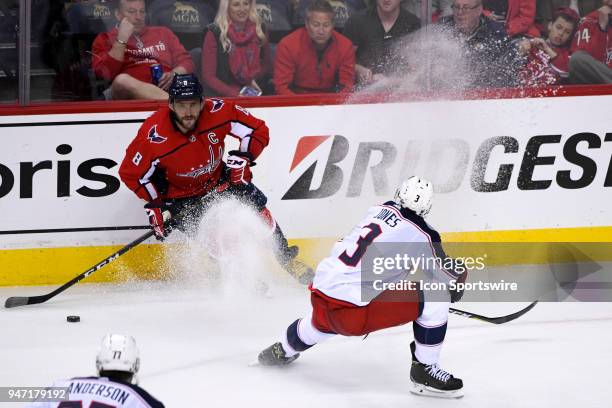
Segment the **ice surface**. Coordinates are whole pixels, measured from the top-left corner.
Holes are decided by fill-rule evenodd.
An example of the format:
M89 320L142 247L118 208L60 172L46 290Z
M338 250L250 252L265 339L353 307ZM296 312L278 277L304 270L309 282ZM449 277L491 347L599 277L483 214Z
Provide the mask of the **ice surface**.
M410 325L374 333L366 339L338 337L307 351L291 366L281 370L248 366L260 350L277 340L288 324L309 311L308 290L290 281L277 283L273 298L265 298L244 287L228 293L206 283L185 285L169 282L148 284L132 283L118 285L80 284L47 303L0 311L0 385L40 386L50 384L54 379L95 374L95 352L103 335L108 332L128 333L135 337L141 350L140 384L170 407L400 407L573 407L577 405L592 407L608 406L609 370L612 364L611 333L612 305L608 303L542 303L516 322L495 326L451 315L441 366L465 380L465 397L459 401L438 400L409 394L410 343L413 333ZM518 309L521 304L458 304L464 309L491 315L504 314ZM50 287L0 288L0 298L47 293ZM81 323L67 323L66 315L80 314Z
M132 282L120 284L79 284L44 304L0 310L0 386L45 386L57 379L95 374L95 356L102 336L110 332L134 335L141 351L140 384L169 407L359 408L364 407L577 407L609 407L609 373L612 362L612 303L541 303L519 320L498 326L451 315L441 365L465 381L465 397L460 400L441 400L416 396L409 392L411 324L370 334L367 339L336 337L305 352L295 363L284 369L249 366L260 350L277 341L291 322L310 313L309 291L289 277L266 252L265 229L233 201L204 219L199 238L186 249L169 258L178 266L168 281L150 283ZM460 303L455 307L491 316L512 313L526 304L496 303ZM11 296L43 295L56 287L0 288L0 302ZM202 251L205 247L215 252L219 268ZM66 323L66 315L81 315L81 323ZM225 214L232 214L232 222L218 223ZM249 237L235 246L236 236ZM217 245L206 245L214 236Z

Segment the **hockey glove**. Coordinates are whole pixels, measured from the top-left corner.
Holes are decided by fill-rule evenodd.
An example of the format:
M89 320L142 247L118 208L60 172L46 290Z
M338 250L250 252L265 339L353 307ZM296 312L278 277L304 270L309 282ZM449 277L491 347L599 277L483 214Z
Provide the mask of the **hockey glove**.
M450 296L451 300L451 303L455 303L460 301L462 297L464 292L463 288L459 289L460 288L457 288L453 290L449 289ZM461 283L461 284L465 283L467 276L467 271L464 271L459 277L456 281L456 283Z
M229 182L233 185L243 185L250 184L252 178L252 174L250 168L252 164L252 156L249 152L230 151L227 160L227 166L229 169Z
M149 223L155 234L156 239L163 241L168 235L171 229L167 224L170 219L171 219L172 215L169 209L171 204L158 201L154 201L145 205L145 210L149 220Z

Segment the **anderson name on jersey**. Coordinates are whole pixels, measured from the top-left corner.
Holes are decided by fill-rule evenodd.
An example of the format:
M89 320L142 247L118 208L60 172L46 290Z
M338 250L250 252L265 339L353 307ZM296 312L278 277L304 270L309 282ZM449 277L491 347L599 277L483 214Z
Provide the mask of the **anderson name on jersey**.
M70 402L75 402L79 407L88 408L163 408L164 406L161 402L152 397L148 392L136 385L117 381L112 381L104 377L83 377L57 381L52 386L57 387L68 388L69 401L59 402L35 402L27 406L30 408L49 408L72 407L77 405L71 405Z
M361 259L372 242L401 243L422 243L416 245L406 246L408 256L416 258L445 259L446 256L442 248L439 234L425 222L423 218L411 211L400 207L392 201L380 205L372 207L367 211L367 215L347 236L336 242L332 249L331 254L318 265L312 286L312 290L317 290L332 298L348 302L358 306L365 306L371 302L362 297L364 287L372 288L373 281L364 281L361 266ZM433 262L422 263L429 275L442 282L448 283L452 280L457 280L460 276L452 271L443 268L441 264ZM395 282L406 277L404 273L384 273L376 277L386 283Z

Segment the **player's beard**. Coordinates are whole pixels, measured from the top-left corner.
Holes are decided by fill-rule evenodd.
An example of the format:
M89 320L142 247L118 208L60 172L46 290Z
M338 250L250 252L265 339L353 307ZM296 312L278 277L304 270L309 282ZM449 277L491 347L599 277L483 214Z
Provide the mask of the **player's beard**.
M189 115L191 116L186 116L179 119L180 123L181 123L182 127L188 130L192 130L195 128L195 124L196 120L195 116Z
M174 116L178 126L180 130L184 133L190 132L190 131L194 130L198 119L198 117L192 115L188 115L181 117L175 114Z

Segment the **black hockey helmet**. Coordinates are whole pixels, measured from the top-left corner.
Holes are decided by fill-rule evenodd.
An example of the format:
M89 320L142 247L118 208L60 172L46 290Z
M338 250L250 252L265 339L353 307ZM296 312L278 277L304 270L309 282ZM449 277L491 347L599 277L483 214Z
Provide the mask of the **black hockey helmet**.
M168 92L169 94L169 102L171 103L175 100L180 100L203 99L203 89L196 75L194 74L179 74L174 76Z

